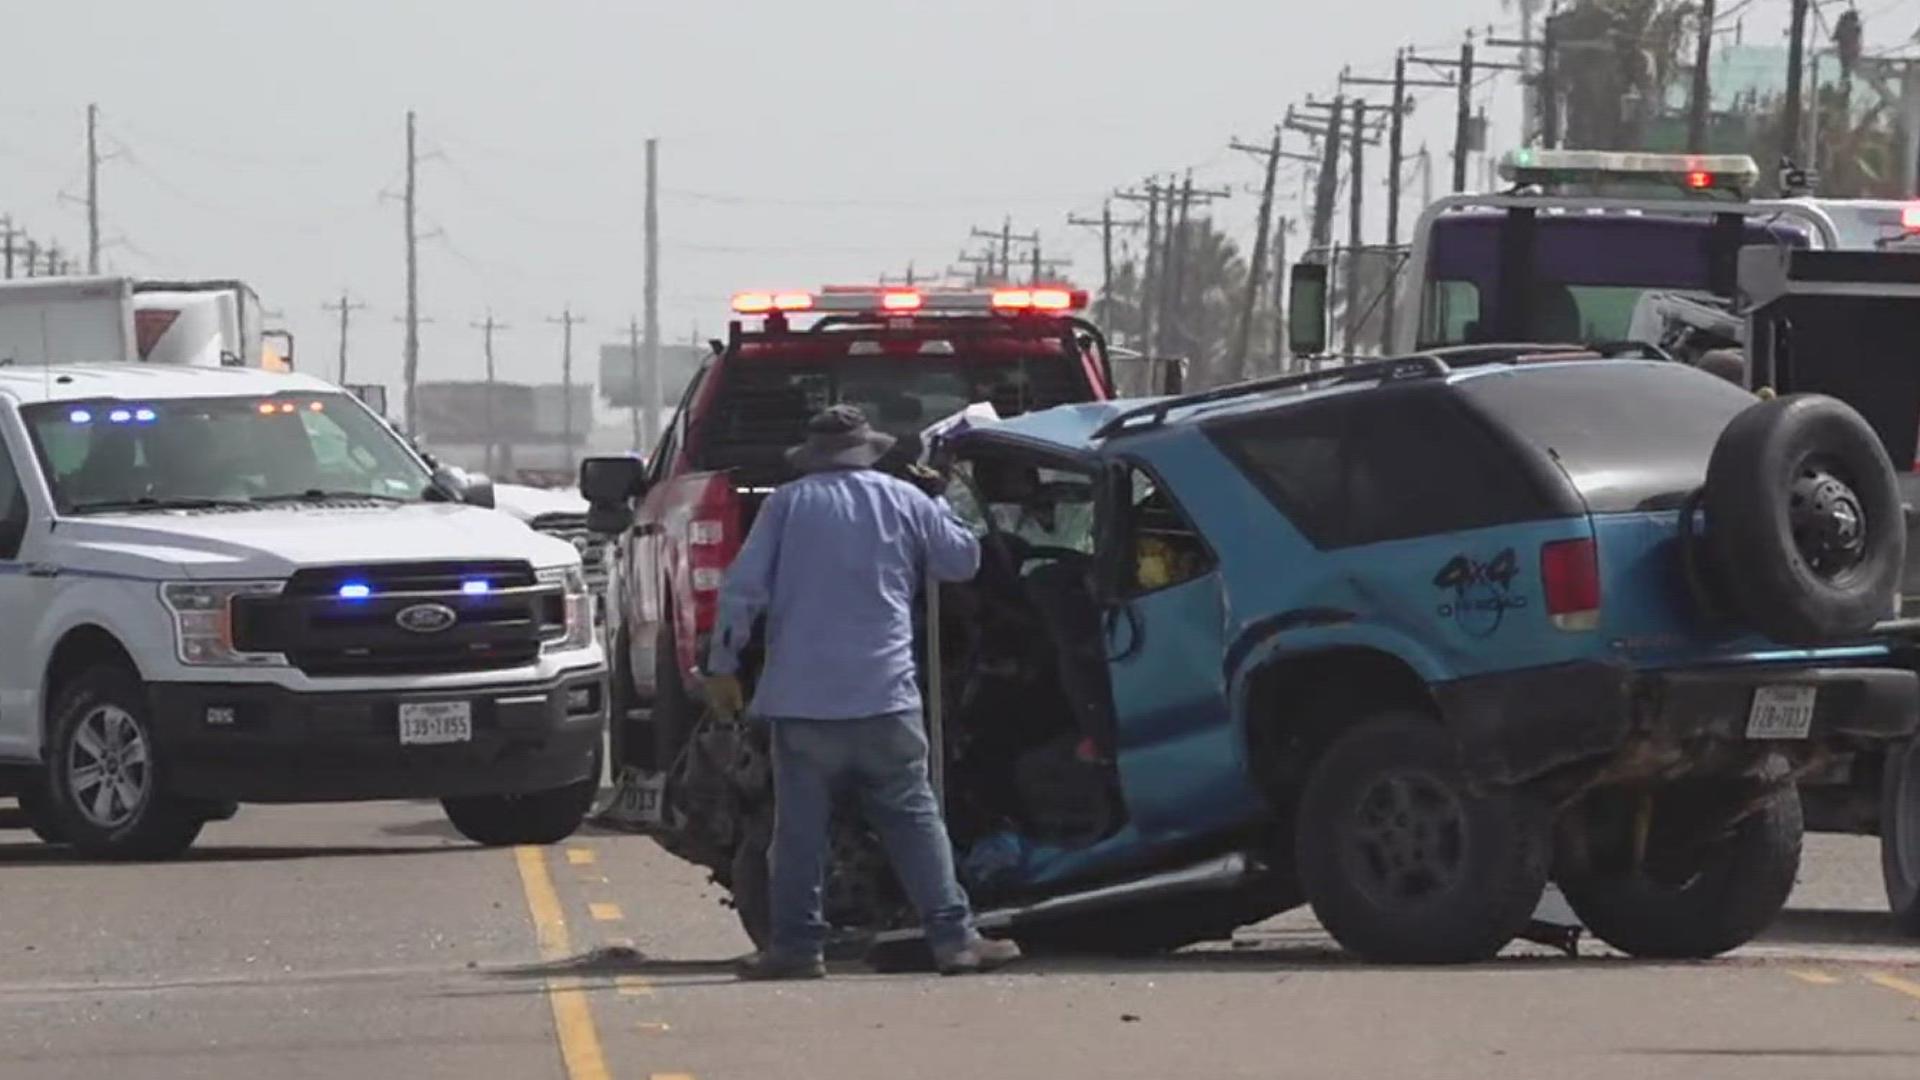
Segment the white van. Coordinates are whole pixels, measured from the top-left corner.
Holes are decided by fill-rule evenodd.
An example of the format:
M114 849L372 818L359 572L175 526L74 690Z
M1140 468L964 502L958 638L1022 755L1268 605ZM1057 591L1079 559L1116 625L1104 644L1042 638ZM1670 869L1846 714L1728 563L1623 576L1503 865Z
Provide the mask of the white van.
M242 803L437 797L462 834L486 844L555 842L573 831L595 797L605 708L604 657L592 627L592 605L576 548L491 510L491 484L430 467L350 394L312 377L237 368L105 364L0 369L0 617L11 629L0 657L0 795L16 795L36 833L99 857L162 857L186 849L206 822Z

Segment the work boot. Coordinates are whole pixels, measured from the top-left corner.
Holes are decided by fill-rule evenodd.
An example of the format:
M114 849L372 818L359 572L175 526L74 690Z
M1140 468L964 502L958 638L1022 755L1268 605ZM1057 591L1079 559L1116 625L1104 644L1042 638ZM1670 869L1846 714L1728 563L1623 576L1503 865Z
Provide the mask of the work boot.
M737 977L746 981L787 981L820 979L825 977L826 971L823 959L818 956L804 956L763 951L758 951L741 958L735 965Z
M1022 958L1022 952L1017 943L1009 940L998 940L975 936L972 942L958 950L937 956L936 965L941 975L957 975L989 972L1007 965Z

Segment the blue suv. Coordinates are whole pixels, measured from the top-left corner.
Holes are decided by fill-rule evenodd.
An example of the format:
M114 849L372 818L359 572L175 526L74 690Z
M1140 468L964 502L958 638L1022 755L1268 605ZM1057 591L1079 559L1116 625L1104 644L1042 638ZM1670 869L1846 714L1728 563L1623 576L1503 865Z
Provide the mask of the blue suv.
M948 498L984 537L980 575L930 598L925 638L940 787L964 877L986 924L1036 945L1148 951L1218 936L1305 901L1343 947L1380 961L1454 962L1489 957L1523 930L1551 878L1595 935L1636 956L1707 956L1741 945L1773 920L1795 880L1803 823L1795 781L1915 731L1920 688L1871 635L1894 605L1906 534L1892 472L1878 438L1846 405L1812 395L1770 401L1672 362L1470 347L1154 401L1064 406L966 432L941 445L954 477ZM708 719L668 782L677 824L667 846L713 867L757 937L764 929L764 856L772 795L756 733ZM851 810L842 819L828 886L829 918L853 930L912 924L875 843Z

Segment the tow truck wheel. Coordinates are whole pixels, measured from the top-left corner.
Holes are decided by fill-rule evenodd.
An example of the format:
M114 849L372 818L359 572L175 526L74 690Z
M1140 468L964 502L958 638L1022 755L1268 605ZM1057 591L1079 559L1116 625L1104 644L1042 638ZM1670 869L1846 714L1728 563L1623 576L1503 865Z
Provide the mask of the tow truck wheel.
M1609 793L1588 807L1587 854L1559 875L1559 884L1571 908L1598 938L1635 957L1672 959L1709 958L1745 944L1771 924L1785 904L1799 868L1803 830L1802 808L1797 789L1787 785L1764 795L1758 805L1732 824L1721 824L1739 808L1740 795L1668 789L1643 799L1629 792ZM1634 866L1635 835L1642 850Z
M172 858L187 850L199 834L206 818L194 804L165 793L163 755L156 740L144 686L135 674L118 665L99 665L83 672L59 690L52 712L53 720L45 755L47 766L46 815L51 831L84 855L92 858L127 860Z
M1890 747L1885 767L1881 838L1883 869L1890 906L1901 929L1912 936L1920 936L1920 738Z
M1318 919L1343 947L1371 961L1402 963L1458 963L1489 959L1524 929L1545 890L1550 860L1550 814L1545 806L1527 793L1509 788L1474 789L1460 769L1455 741L1433 718L1409 709L1388 709L1363 718L1335 741L1315 766L1300 800L1295 839L1301 885Z
M466 838L484 846L541 845L556 843L572 835L588 814L598 793L603 761L603 740L594 739L589 777L564 787L521 795L482 796L442 799L442 807L455 828Z
M670 610L660 624L655 645L655 692L651 712L651 722L654 744L654 768L664 770L673 768L675 760L699 717L699 713L687 690L679 662L672 614Z

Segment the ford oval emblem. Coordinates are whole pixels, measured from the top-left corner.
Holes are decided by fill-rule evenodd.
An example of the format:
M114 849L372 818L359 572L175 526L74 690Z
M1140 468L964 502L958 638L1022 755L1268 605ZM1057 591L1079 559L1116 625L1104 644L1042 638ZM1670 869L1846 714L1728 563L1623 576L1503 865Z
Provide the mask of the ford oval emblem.
M421 603L402 608L395 614L395 622L401 628L411 632L425 634L442 632L454 626L458 620L457 611L445 605L436 603Z

